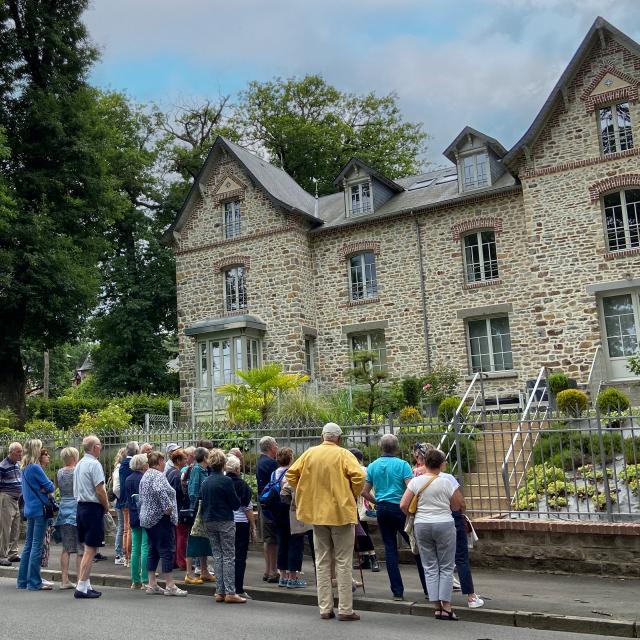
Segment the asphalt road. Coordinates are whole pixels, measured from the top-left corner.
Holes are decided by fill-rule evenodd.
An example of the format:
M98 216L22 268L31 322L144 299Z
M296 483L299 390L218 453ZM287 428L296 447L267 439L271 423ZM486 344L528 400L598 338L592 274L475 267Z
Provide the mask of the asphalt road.
M245 605L217 604L209 597L191 595L185 598L170 598L115 588L103 588L103 598L91 601L74 600L72 591L31 592L17 591L14 579L0 579L0 640L55 638L66 640L156 640L169 637L184 638L215 637L222 634L231 640L253 640L263 638L319 640L377 638L381 640L404 640L429 636L452 640L592 640L606 636L541 631L461 622L439 622L429 618L362 612L362 621L354 623L320 620L316 607L251 601Z

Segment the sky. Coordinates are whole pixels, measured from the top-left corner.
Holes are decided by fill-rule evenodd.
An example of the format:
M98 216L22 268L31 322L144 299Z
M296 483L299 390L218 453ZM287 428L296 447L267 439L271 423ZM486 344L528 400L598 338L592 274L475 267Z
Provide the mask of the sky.
M631 37L640 41L640 0L313 0L94 0L84 17L91 37L102 53L90 80L99 87L126 92L136 102L154 102L165 109L199 100L237 94L251 81L319 73L330 83L344 91L359 93L396 94L405 119L422 123L429 137L426 160L434 166L447 166L442 152L466 124L498 139L508 149L517 141L530 124L598 14Z

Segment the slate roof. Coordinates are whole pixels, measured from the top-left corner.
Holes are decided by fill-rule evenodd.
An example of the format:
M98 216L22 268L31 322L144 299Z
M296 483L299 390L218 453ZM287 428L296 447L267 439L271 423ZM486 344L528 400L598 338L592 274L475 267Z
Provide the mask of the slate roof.
M499 141L469 126L465 126L463 130L459 133L450 145L443 151L443 155L448 158L451 162L455 162L455 156L454 151L462 139L469 134L482 140L501 158L508 152Z

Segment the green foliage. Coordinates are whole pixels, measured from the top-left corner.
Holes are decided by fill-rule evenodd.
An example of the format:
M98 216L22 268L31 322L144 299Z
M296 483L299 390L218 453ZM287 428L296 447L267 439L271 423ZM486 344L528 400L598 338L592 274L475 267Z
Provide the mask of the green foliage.
M18 417L16 413L11 407L0 408L0 429L14 430L17 425L18 421Z
M399 418L400 422L406 424L416 424L422 422L422 417L419 411L413 406L407 406L400 411Z
M576 389L567 389L558 393L556 400L559 410L566 415L572 417L579 417L588 408L588 397L584 392Z
M325 398L316 394L309 389L300 387L283 393L276 407L275 416L278 421L288 421L315 424L324 423L330 421L331 407Z
M345 425L356 421L358 410L354 407L350 397L348 389L340 389L325 396L325 401L327 405L329 420L335 422L340 425Z
M439 362L434 365L431 372L422 379L423 387L423 392L425 401L431 404L439 404L447 397L452 395L455 391L461 380L460 371L453 366L443 362Z
M68 387L61 396L77 399L85 399L104 398L105 396L98 386L94 375L90 374L84 378L80 384Z
M76 426L76 430L81 433L90 434L99 434L103 432L124 431L131 425L132 416L120 405L113 403L93 414L86 412L82 413Z
M569 379L567 375L563 372L558 371L550 374L548 378L548 384L550 389L552 393L556 395L565 390L569 389Z
M375 367L378 357L377 353L372 351L357 351L352 355L353 363L353 367L346 370L345 375L356 384L367 385L369 389L366 391L367 409L367 422L372 422L377 400L377 387L388 377L388 373Z
M630 401L628 396L621 391L613 387L608 387L600 392L597 397L597 406L600 412L604 414L613 414L620 413L630 408Z
M640 462L640 436L634 436L636 437L626 438L623 441L623 449L624 457L628 464L632 464L635 462Z
M419 442L427 442L439 447L445 433L444 428L435 428L424 425L409 425L407 426L401 426L398 434L401 444L406 443L412 445ZM473 472L476 464L477 454L475 440L471 437L467 435L463 435L459 438L460 444L460 457L461 469L463 473ZM449 467L451 468L455 466L457 462L456 443L456 435L452 432L448 432L445 437L441 448L444 453L449 455Z
M286 171L306 190L313 193L315 185L311 178L317 178L319 193L323 195L334 191L333 181L350 158L355 156L390 178L420 173L426 137L421 124L405 122L400 112L395 94L379 97L372 93L360 96L344 93L329 84L319 75L308 75L302 78L276 79L265 82L252 81L246 90L242 92L232 124L242 133L243 141L248 145L266 150L272 162Z
M631 373L635 376L640 376L640 353L635 355L634 355L627 358L627 366Z
M242 424L264 422L270 415L280 393L297 388L309 379L306 375L284 373L281 364L271 363L248 371L236 371L236 375L242 379L243 383L227 384L217 388L217 392L227 396L227 413L229 421L234 424Z
M607 511L607 503L606 494L602 493L597 493L592 496L592 501L598 511ZM611 490L610 495L610 500L612 504L617 504L617 496L615 492Z
M440 421L444 423L448 423L453 419L458 408L461 402L461 398L457 396L450 396L441 401L438 408L438 416ZM461 422L464 422L469 412L467 405L463 405L459 415Z
M549 498L548 497L547 502L549 508L554 509L559 509L567 507L568 501L566 497L560 496Z
M423 384L421 380L415 376L411 376L403 379L401 383L403 395L404 403L406 407L418 407L419 404L422 397L422 388Z
M42 419L37 419L26 422L24 426L25 432L29 434L54 434L57 430L56 424L51 421Z

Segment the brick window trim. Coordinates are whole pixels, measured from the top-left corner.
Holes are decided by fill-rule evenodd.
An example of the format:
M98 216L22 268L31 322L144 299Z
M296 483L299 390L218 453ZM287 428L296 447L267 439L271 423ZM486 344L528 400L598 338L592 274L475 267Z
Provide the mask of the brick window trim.
M251 262L250 256L237 255L233 255L221 259L215 262L213 266L215 271L222 271L230 267L237 266L244 266L245 271L249 271Z
M381 302L379 296L375 296L375 297L356 300L348 300L346 307L356 307L368 304Z
M604 193L626 187L640 187L640 173L636 173L632 174L625 174L609 177L594 183L589 188L590 201L593 203L597 202Z
M210 198L210 201L213 206L218 206L225 202L236 200L243 200L244 198L246 187L243 180L234 173L228 169L226 169L220 173L212 189L213 193ZM216 192L222 185L227 178L231 178L234 182L242 184L238 189L221 194L217 194Z
M640 255L640 247L631 248L614 251L606 251L604 254L604 259L608 261L613 259L632 256Z
M219 195L212 196L210 201L212 206L216 207L228 202L237 201L244 201L245 188L242 188Z
M464 282L463 285L463 289L467 290L471 290L496 285L502 284L502 280L499 278L494 279L470 283Z
M613 65L607 65L600 70L582 94L581 99L585 102L585 106L588 113L593 112L598 105L609 103L615 101L626 99L632 101L638 101L638 89L639 81L631 75L618 70ZM597 86L607 74L611 74L624 81L629 83L630 87L624 87L596 95L591 95Z
M484 229L491 229L498 235L502 233L503 229L503 225L502 218L496 217L480 217L482 218L477 218L453 225L451 228L452 239L455 243L459 242L462 236L468 232L481 230Z
M338 256L340 260L344 260L356 254L367 252L372 252L377 257L380 253L380 241L360 241L343 245L338 252Z

